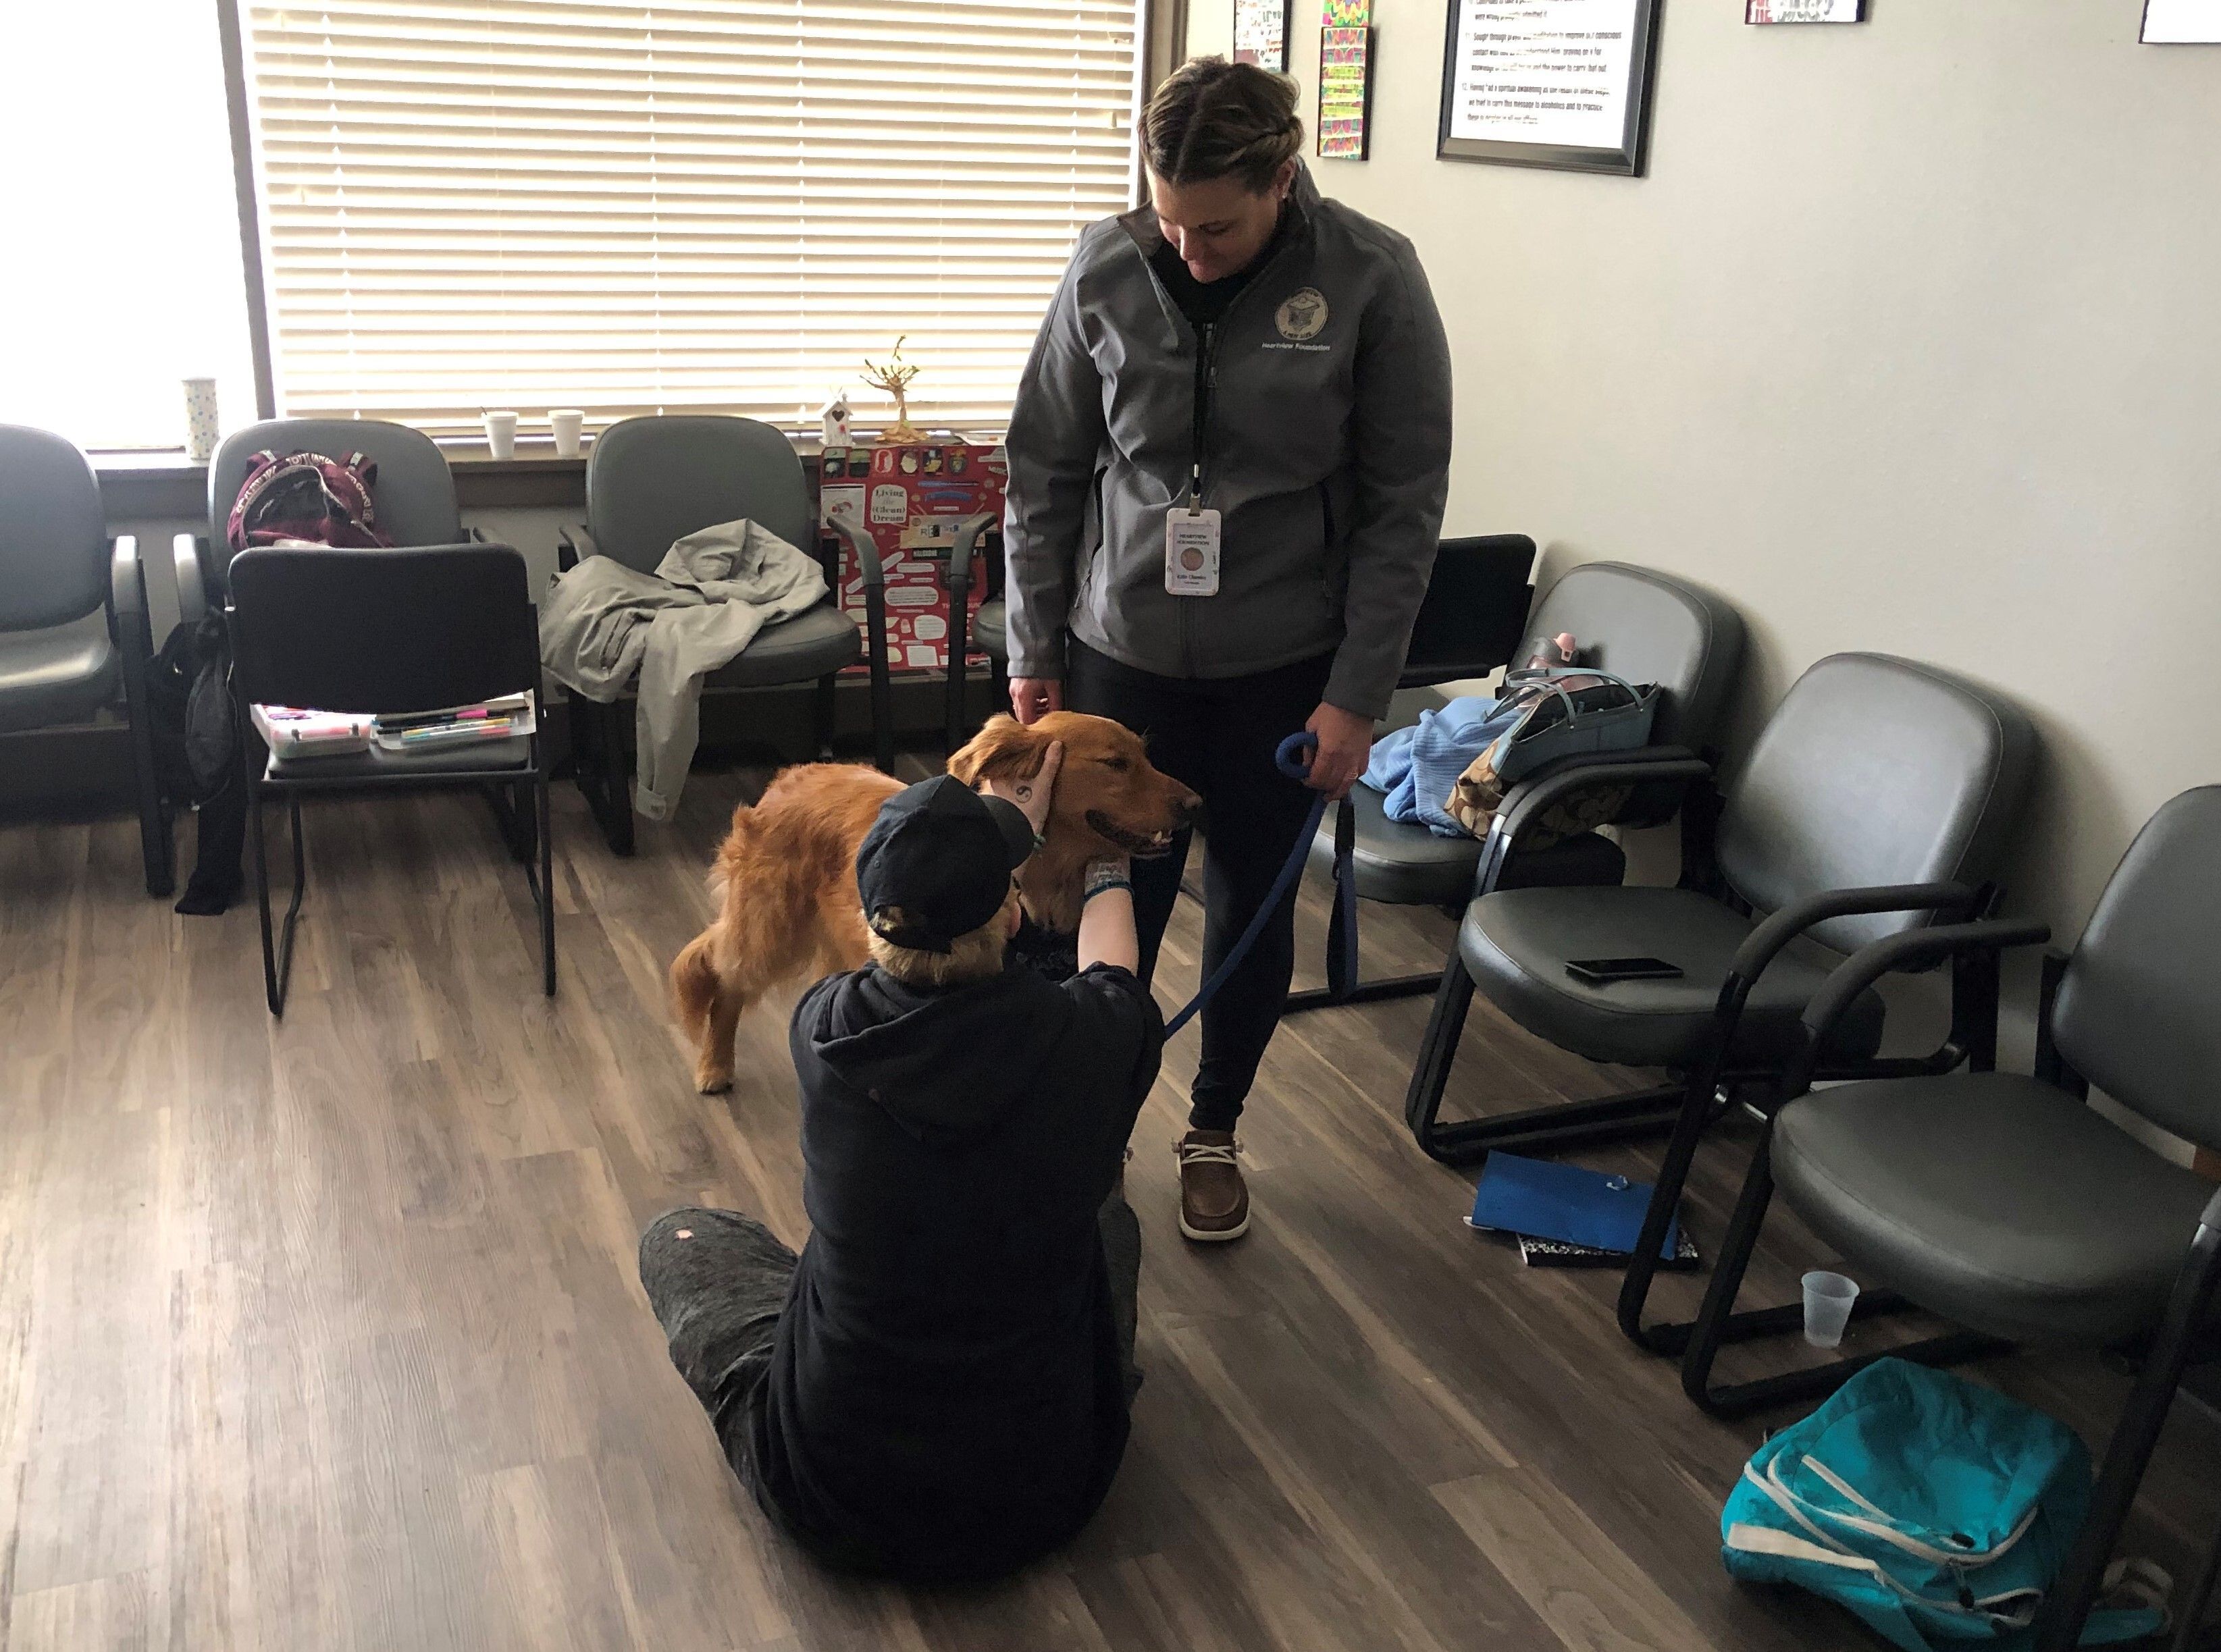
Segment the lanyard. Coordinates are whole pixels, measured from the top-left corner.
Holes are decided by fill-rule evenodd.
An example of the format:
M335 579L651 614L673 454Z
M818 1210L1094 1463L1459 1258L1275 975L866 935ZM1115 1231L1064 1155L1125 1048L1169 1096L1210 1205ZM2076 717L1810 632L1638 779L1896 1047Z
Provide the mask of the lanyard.
M1204 477L1204 442L1210 408L1211 370L1215 352L1216 324L1207 323L1200 327L1194 389L1191 477L1187 502L1188 512L1192 515L1200 512Z

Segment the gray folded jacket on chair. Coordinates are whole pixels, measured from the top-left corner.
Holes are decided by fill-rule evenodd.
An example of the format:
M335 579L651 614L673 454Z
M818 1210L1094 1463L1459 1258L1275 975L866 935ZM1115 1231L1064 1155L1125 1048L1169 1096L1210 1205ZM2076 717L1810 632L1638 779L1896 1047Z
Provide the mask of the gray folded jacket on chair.
M701 679L741 654L766 626L792 619L827 597L829 586L816 559L751 521L739 520L707 527L675 542L652 576L597 554L560 576L539 611L540 648L543 666L564 687L602 703L615 701L638 672L634 807L645 818L663 821L674 812L698 738Z

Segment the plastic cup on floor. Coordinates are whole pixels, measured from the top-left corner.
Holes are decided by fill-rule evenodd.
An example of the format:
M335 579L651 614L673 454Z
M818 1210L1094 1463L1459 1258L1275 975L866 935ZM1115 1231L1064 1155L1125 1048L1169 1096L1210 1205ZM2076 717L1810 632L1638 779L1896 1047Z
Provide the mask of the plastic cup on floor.
M1855 1281L1837 1273L1816 1269L1803 1275L1804 1332L1805 1342L1817 1348L1833 1349L1840 1345L1860 1287Z
M487 411L483 416L491 457L497 460L506 460L513 458L519 416L514 410Z

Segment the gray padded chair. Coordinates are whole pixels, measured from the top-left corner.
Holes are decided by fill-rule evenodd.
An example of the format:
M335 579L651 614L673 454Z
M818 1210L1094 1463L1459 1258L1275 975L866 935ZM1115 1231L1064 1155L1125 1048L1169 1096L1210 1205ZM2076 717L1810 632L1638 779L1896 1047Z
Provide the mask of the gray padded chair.
M2109 1446L2086 1521L2037 1619L2036 1646L2055 1652L2074 1645L2187 1362L2210 1356L2211 1311L2221 1273L2221 1196L2208 1180L2151 1150L2086 1106L2091 1084L2154 1125L2207 1149L2221 1149L2221 977L2213 969L2213 938L2221 932L2221 786L2179 795L2145 825L2110 880L2071 957L2047 959L2034 1077L1985 1071L1857 1082L1809 1092L1837 1029L1884 972L1918 964L1965 962L2048 938L2043 925L2018 920L1955 925L1874 938L1837 968L1803 1016L1804 1048L1750 1169L1683 1363L1683 1387L1705 1409L1724 1414L1830 1391L1874 1356L1724 1388L1710 1385L1711 1360L1724 1339L1792 1326L1800 1310L1731 1311L1774 1189L1850 1271L1972 1331L1924 1346L1931 1361L2020 1344L2122 1349L2143 1364Z
M1570 631L1584 663L1664 690L1648 750L1636 761L1671 762L1691 757L1711 742L1739 670L1744 633L1740 616L1719 597L1652 570L1612 562L1584 563L1559 577L1523 626L1477 638L1474 615L1501 609L1510 594L1499 572L1491 589L1474 589L1480 569L1444 582L1445 561L1437 560L1437 575L1421 610L1391 727L1407 726L1445 700L1424 686L1474 676L1531 658L1546 639ZM1422 825L1388 819L1382 794L1360 785L1311 845L1311 866L1330 875L1338 838L1348 841L1357 898L1386 904L1434 907L1453 914L1492 888L1619 884L1625 857L1617 843L1596 832L1584 832L1541 849L1505 854L1482 879L1483 843L1471 838L1441 838ZM1348 948L1329 933L1327 987L1290 994L1290 1011L1442 992L1443 970L1370 982L1346 980ZM1659 824L1673 815L1685 785L1667 782L1636 789L1612 823L1630 826ZM1498 539L1445 542L1444 558L1461 546L1525 545L1531 564L1532 540L1504 535ZM1414 1125L1423 1146L1432 1145L1432 1116ZM1524 588L1526 563L1516 583Z
M785 434L760 421L735 416L691 415L633 417L610 426L591 446L585 473L587 554L603 554L637 570L653 573L675 540L717 523L747 517L798 547L823 553L813 496L800 460ZM818 741L829 753L837 673L867 656L864 633L837 605L841 571L837 556L826 558L829 599L794 619L766 627L733 662L705 678L705 689L741 689L817 682ZM579 780L613 851L630 854L634 846L629 732L622 701L604 707L572 694L569 698ZM892 693L884 643L869 650L874 758L884 770L892 765ZM847 533L864 581L871 636L884 639L884 589L877 552L867 533ZM582 548L566 531L560 552L562 567L574 566Z
M1469 905L1406 1100L1414 1129L1433 1122L1474 988L1528 1031L1589 1060L1667 1069L1667 1082L1631 1093L1434 1127L1437 1156L1457 1160L1495 1146L1555 1147L1677 1124L1659 1194L1668 1212L1719 1087L1771 1080L1798 1044L1798 1017L1839 953L1942 912L1965 916L1979 908L2031 768L2036 740L2025 716L2005 700L1933 668L1885 656L1847 653L1817 662L1792 689L1763 730L1724 802L1714 865L1687 863L1680 887L1497 889ZM1556 801L1586 787L1641 780L1642 766L1607 761L1530 784L1496 820L1482 869ZM1832 1069L1868 1074L1881 1034L1881 1001L1871 997L1839 1029ZM1677 978L1589 984L1567 972L1572 959L1655 956L1682 970ZM1962 1059L1964 1049L1948 1044L1907 1070ZM1650 1258L1637 1257L1630 1272L1647 1292Z
M228 589L223 577L232 556L226 537L228 515L254 454L266 449L285 454L309 451L342 459L357 452L377 463L377 473L372 491L376 528L398 547L460 544L469 538L460 521L453 477L445 457L433 440L415 428L385 421L322 419L278 419L247 426L225 439L209 468L209 525L207 560L197 566L186 566L180 546L180 589L197 603L203 598L220 605Z
M0 424L0 732L16 732L78 722L114 704L121 687L128 714L146 885L150 896L167 896L174 888L170 821L154 767L147 685L153 651L141 564L135 538L107 535L99 482L84 454L59 435L25 427Z

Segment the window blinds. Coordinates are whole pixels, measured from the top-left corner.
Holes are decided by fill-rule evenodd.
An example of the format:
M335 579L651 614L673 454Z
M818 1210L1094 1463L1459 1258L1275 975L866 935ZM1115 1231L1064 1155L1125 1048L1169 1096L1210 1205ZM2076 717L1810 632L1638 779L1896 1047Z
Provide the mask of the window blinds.
M899 334L918 372L910 405L917 423L967 430L1004 423L1026 352L1078 230L1132 203L1140 30L1135 0L703 0L648 6L565 0L339 0L310 6L248 4L247 32L280 404L286 415L393 418L447 436L476 431L484 408L583 406L595 426L634 413L712 409L808 427L829 394L846 387L865 430L891 418L885 396L861 386L864 358L884 363Z

